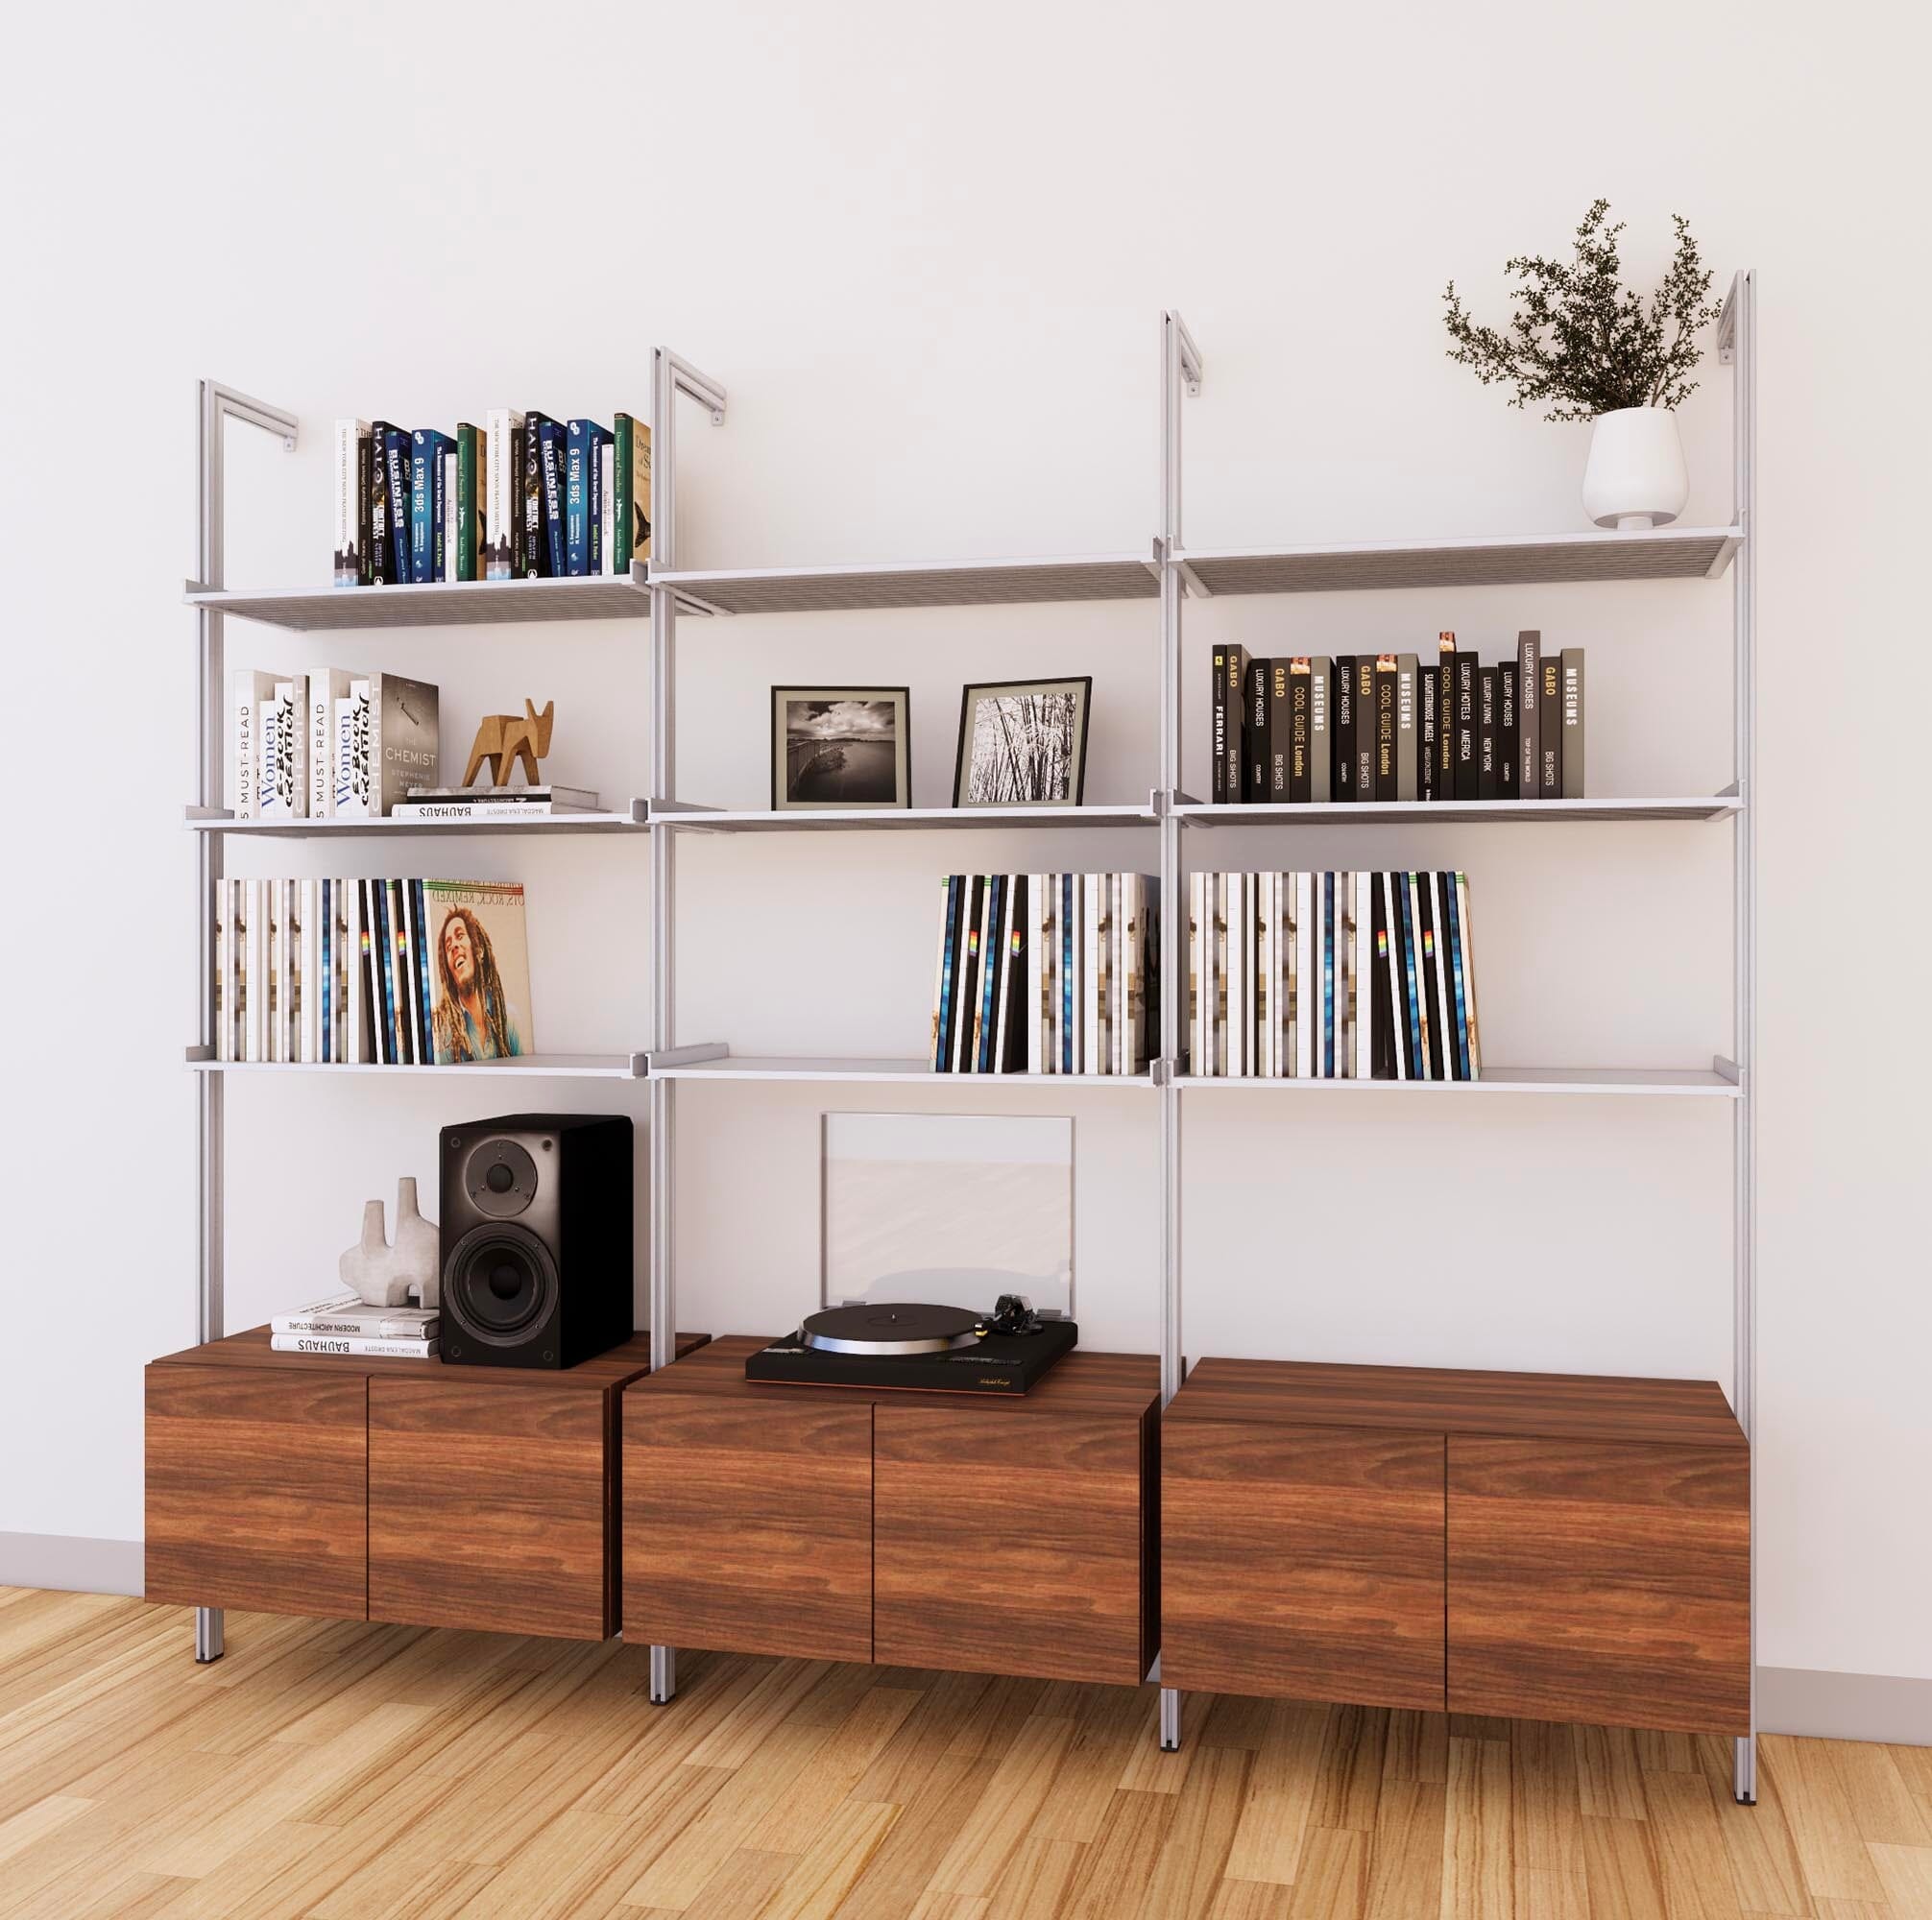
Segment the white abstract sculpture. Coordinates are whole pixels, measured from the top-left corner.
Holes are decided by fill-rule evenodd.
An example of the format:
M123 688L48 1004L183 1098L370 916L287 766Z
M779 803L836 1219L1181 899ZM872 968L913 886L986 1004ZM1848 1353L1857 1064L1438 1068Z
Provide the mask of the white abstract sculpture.
M428 1308L439 1307L439 1238L436 1224L423 1218L419 1212L416 1179L407 1176L398 1180L397 1235L393 1244L388 1239L382 1200L366 1201L360 1240L339 1257L340 1280L368 1305L393 1307L416 1304Z

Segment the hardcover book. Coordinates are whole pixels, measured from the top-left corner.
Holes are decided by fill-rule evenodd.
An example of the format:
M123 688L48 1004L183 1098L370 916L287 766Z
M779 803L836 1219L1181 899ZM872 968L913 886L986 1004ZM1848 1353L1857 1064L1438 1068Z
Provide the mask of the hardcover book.
M1559 657L1545 654L1539 660L1538 733L1539 777L1535 798L1555 801L1563 797L1561 684Z
M354 1293L338 1294L270 1318L271 1333L307 1333L393 1340L419 1340L436 1335L440 1328L440 1310L434 1308L369 1306Z
M1377 730L1376 671L1378 656L1363 655L1356 658L1355 738L1356 763L1354 799L1360 803L1376 798Z
M484 578L504 581L519 575L517 562L520 544L523 410L499 408L487 411L483 460L484 481L484 530L486 556Z
M1313 803L1327 803L1335 796L1333 782L1335 752L1332 723L1334 693L1333 664L1328 657L1309 657L1309 789L1306 798Z
M488 445L486 433L467 421L456 428L456 471L454 492L456 539L450 577L465 582L487 579L489 560L487 523L488 473Z
M1436 667L1437 688L1437 741L1435 798L1445 803L1458 798L1457 780L1458 773L1457 750L1459 732L1455 716L1459 678L1455 666L1457 649L1453 631L1438 634L1438 654Z
M230 673L230 762L232 778L234 817L241 821L259 816L259 771L258 712L264 704L274 701L275 675L239 668Z
M313 819L332 818L337 813L338 773L336 715L337 704L350 698L350 677L344 669L315 666L306 672L306 771L308 790L308 816Z
M1416 798L1424 804L1437 799L1437 775L1439 726L1438 676L1436 664L1432 662L1420 667L1416 759L1417 786Z
M1277 674L1286 682L1288 744L1286 759L1286 792L1277 796L1296 804L1312 800L1312 752L1311 712L1313 675L1308 658L1291 660L1285 670L1277 667Z
M1562 746L1560 759L1561 796L1566 799L1586 798L1585 774L1585 698L1584 651L1580 648L1566 648L1560 653Z
M1277 804L1288 802L1292 797L1293 762L1299 757L1305 779L1307 752L1307 676L1305 660L1292 686L1290 660L1278 659L1269 661L1267 674L1268 697L1265 734L1268 743L1266 799ZM1300 711L1298 719L1294 711L1294 692L1300 692ZM1294 741L1298 725L1299 746Z
M546 576L555 578L568 577L565 491L566 430L557 421L541 420L537 432L541 492L543 547Z
M1398 798L1397 748L1399 730L1398 698L1400 677L1396 656L1387 654L1376 657L1373 673L1375 727L1373 771L1373 798L1379 802L1391 802Z
M444 476L443 456L454 446L450 437L436 429L416 429L411 437L410 495L410 577L414 584L436 582L445 578L443 514Z
M1527 801L1537 797L1540 781L1539 722L1540 696L1540 633L1535 630L1522 630L1518 638L1516 684L1518 706L1516 797Z
M1497 674L1495 668L1479 668L1477 674L1477 736L1476 749L1478 782L1476 798L1486 801L1499 798L1497 702Z
M1505 660L1496 666L1496 759L1497 798L1513 801L1519 794L1517 778L1520 730L1517 668L1516 661Z
M624 412L614 415L615 525L628 531L628 541L620 532L616 572L628 576L632 560L649 561L651 551L651 427Z
M1338 803L1353 802L1357 797L1356 779L1356 715L1355 707L1356 659L1352 656L1339 656L1334 658L1333 701L1334 729L1333 799Z
M379 516L385 535L386 580L378 584L410 584L412 579L410 561L410 488L411 442L409 432L385 421L372 422L372 455L376 476L372 497L372 535L374 521Z
M1244 757L1244 800L1263 803L1269 798L1271 755L1268 734L1268 693L1272 662L1267 659L1250 659L1247 670L1244 711L1247 734Z
M1411 652L1395 655L1395 800L1412 803L1419 798L1419 765L1418 743L1420 738L1417 656Z
M591 420L579 418L568 421L565 448L565 540L566 569L571 577L587 577L600 570L596 540L599 453L602 445L610 437L608 431Z
M367 421L339 419L335 423L334 538L331 577L336 587L353 587L364 584L367 557L368 492L364 481L370 427Z
M1479 670L1475 655L1458 653L1454 660L1456 714L1456 758L1455 798L1461 802L1482 798L1478 740Z

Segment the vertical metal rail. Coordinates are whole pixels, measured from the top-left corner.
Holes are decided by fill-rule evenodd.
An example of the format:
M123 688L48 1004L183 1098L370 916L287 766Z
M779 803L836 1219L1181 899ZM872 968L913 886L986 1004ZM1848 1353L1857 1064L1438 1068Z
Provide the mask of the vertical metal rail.
M197 384L198 576L203 587L220 588L225 572L225 422L231 418L278 436L291 451L297 444L297 417L255 401L205 378ZM198 1188L196 1338L201 1343L221 1337L225 1322L225 1074L211 1070L196 1073ZM223 615L205 607L197 610L196 804L205 808L222 807L226 760L225 638ZM226 835L214 829L197 834L197 954L195 1033L211 1058L216 1053L213 924L216 891L225 872ZM222 1658L225 1648L225 1613L220 1608L195 1608L195 1659L204 1664Z
M667 1049L675 1044L675 831L659 803L675 799L675 657L677 604L674 593L655 587L651 594L651 771L649 838L652 860L652 1051ZM653 1372L675 1358L674 1185L675 1082L653 1073L648 1086L651 1358ZM724 420L725 391L662 347L653 351L650 571L667 571L676 564L676 399L682 392L708 407L715 423ZM676 1649L668 1644L650 1645L649 1698L660 1705L672 1699L676 1689Z
M1747 270L1735 276L1719 326L1719 356L1733 368L1734 512L1743 539L1733 564L1733 775L1740 803L1733 826L1733 1055L1740 1088L1733 1114L1733 1408L1750 1443L1750 1733L1734 1741L1733 1792L1739 1804L1756 1803L1757 1669L1757 1478L1755 1297L1757 1212L1755 1083L1757 999L1755 611L1757 530L1755 512L1756 451L1754 274Z
M1181 543L1181 430L1184 395L1199 392L1201 358L1179 314L1171 310L1162 315L1160 528L1157 545L1160 567L1160 778L1154 803L1159 824L1161 897L1161 1054L1156 1068L1160 1122L1161 1239L1160 1393L1163 1409L1180 1387L1183 1368L1180 1274L1181 1128L1179 1086L1186 951L1183 937L1186 893L1180 852L1180 822L1173 808L1180 789L1183 730L1182 577L1173 556ZM1180 1694L1165 1685L1160 1689L1160 1745L1171 1752L1180 1744Z

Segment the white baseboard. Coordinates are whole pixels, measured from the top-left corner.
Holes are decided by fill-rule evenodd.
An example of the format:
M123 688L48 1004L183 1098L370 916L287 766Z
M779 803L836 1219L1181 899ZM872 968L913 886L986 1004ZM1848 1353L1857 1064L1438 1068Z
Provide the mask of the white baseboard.
M1758 1720L1762 1732L1932 1747L1932 1678L1905 1678L1823 1670L1760 1667L1758 1670Z
M0 1586L19 1587L138 1596L144 1593L144 1549L142 1542L66 1536L0 1532Z

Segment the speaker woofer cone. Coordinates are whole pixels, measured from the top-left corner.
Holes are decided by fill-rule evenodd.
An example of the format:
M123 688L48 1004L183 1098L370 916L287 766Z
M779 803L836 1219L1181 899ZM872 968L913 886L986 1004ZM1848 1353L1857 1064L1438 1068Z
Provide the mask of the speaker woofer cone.
M527 1340L532 1330L555 1312L558 1299L559 1270L549 1248L539 1236L517 1224L491 1222L474 1227L452 1247L443 1277L443 1308L465 1333L493 1346L515 1347Z

